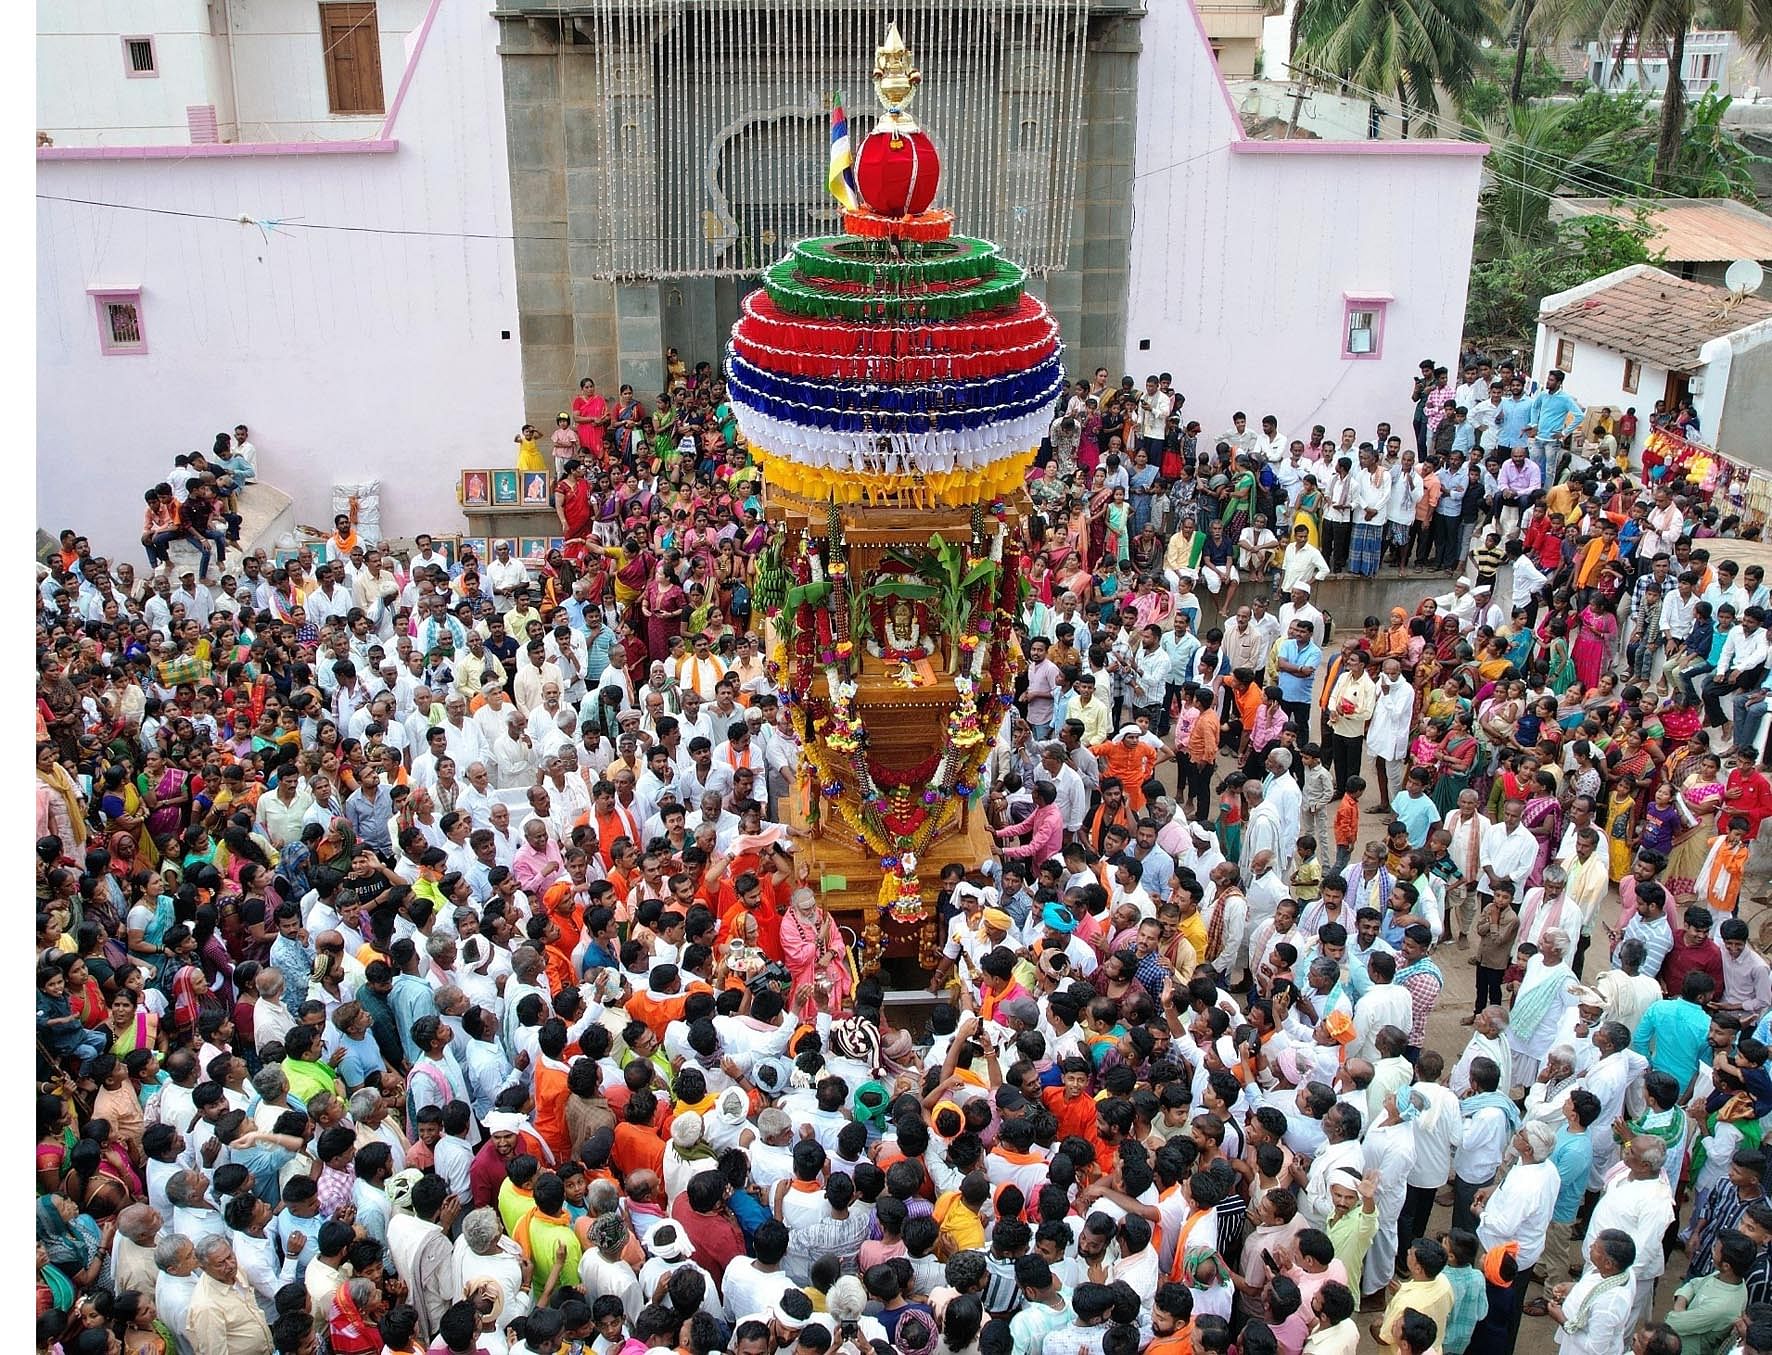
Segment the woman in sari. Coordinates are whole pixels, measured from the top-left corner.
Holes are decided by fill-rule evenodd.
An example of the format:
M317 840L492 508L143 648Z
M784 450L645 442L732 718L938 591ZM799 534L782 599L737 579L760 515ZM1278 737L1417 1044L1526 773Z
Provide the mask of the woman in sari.
M110 1122L101 1118L89 1121L82 1137L69 1153L68 1168L62 1183L63 1193L80 1204L84 1213L97 1220L111 1220L134 1199L146 1194L141 1180L130 1163L126 1149L113 1136Z
M674 456L676 445L677 412L672 403L672 394L668 392L661 392L650 419L650 428L653 454L662 460L667 460Z
M56 1190L65 1171L68 1154L78 1139L71 1126L68 1101L59 1095L39 1094L37 1100L38 1137L36 1147L37 1189L40 1195L51 1193Z
M125 920L126 943L131 955L138 963L149 967L156 985L164 981L166 958L162 949L163 937L176 920L175 904L171 895L158 889L156 876L138 876L131 879L131 890L134 898Z
M1605 669L1610 649L1618 633L1617 616L1591 600L1579 613L1571 655L1577 681L1585 688L1594 688Z
M1704 754L1677 791L1676 802L1681 814L1662 879L1671 899L1682 906L1694 899L1697 876L1706 856L1713 829L1707 821L1724 802L1724 785L1720 762L1714 755Z
M226 1011L225 1005L212 995L207 978L199 965L187 964L180 968L174 976L171 995L172 1007L170 1014L170 1038L175 1043L181 1043L194 1038L199 1018L205 1010Z
M1524 673L1537 652L1537 638L1526 618L1525 609L1515 609L1506 639L1506 657L1517 673Z
M1557 793L1557 780L1551 773L1541 770L1535 773L1533 783L1534 794L1526 801L1521 823L1538 841L1537 858L1527 878L1527 887L1536 887L1541 883L1544 870L1551 860L1561 839L1563 822L1562 808Z
M98 806L99 817L106 827L113 863L124 858L118 840L128 838L134 845L129 857L139 856L144 867L151 870L158 864L158 855L151 835L146 826L148 811L137 787L129 778L125 766L115 765L106 769L103 775L103 789Z
M1471 730L1471 719L1467 712L1459 710L1452 717L1438 748L1436 761L1437 777L1431 784L1431 797L1442 819L1456 807L1460 793L1471 784L1481 750L1480 744Z
M1070 592L1075 598L1080 609L1091 597L1094 587L1094 578L1083 562L1081 554L1074 549L1064 555L1056 573L1056 583L1060 590Z
M136 777L136 788L147 811L146 828L156 841L182 833L192 806L194 788L187 773L167 760L157 747L146 754L143 771Z
M1471 726L1471 704L1465 696L1462 680L1454 673L1447 673L1437 684L1427 685L1422 673L1417 673L1418 702L1424 720L1449 724L1454 716L1462 712L1467 716L1466 725ZM1424 697L1419 695L1425 684L1427 688ZM1430 658L1428 664L1436 662Z
M1085 530L1083 556L1085 564L1093 570L1107 558L1109 532L1107 514L1115 492L1107 483L1105 470L1097 470L1091 478L1081 511Z
M100 1225L83 1215L76 1204L62 1195L53 1193L40 1196L36 1208L37 1241L44 1254L40 1278L50 1289L58 1309L64 1296L70 1311L77 1293L97 1288L108 1288L109 1255L115 1223Z
M1315 474L1306 474L1303 479L1302 486L1293 519L1292 526L1303 525L1307 528L1308 545L1321 549L1321 529L1323 502L1323 495Z
M101 987L91 974L84 960L77 954L61 955L56 961L56 966L63 971L71 1014L80 1019L83 1029L98 1029L108 1022L108 1005Z
M804 1001L794 1010L800 1019L810 1019L815 1012L841 1013L847 1010L851 986L851 973L846 942L833 918L809 888L800 887L790 895L789 906L782 919L780 937L786 964L793 978L793 991L805 993Z
M83 853L88 835L85 809L79 788L65 767L57 760L55 744L43 742L38 744L36 754L37 804L37 836L55 836L61 838L65 853L76 857Z
M669 565L660 561L640 600L640 609L645 622L648 653L653 660L662 660L668 655L670 638L680 633L683 619L687 610L688 600Z
M158 1052L164 1051L165 1041L157 1017L147 1009L133 989L124 986L111 997L108 1007L109 1015L105 1030L111 1037L110 1051L120 1058L138 1048Z
M1255 517L1258 477L1247 458L1238 458L1235 463L1230 492L1221 516L1229 538L1234 542Z
M613 421L614 439L623 464L630 463L636 430L640 428L646 416L643 408L634 396L630 387L624 386L615 406Z

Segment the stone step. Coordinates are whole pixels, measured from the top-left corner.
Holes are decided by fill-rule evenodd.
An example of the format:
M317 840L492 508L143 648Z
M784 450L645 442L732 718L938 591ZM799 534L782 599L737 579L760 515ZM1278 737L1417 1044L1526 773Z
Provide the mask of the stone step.
M240 545L228 544L228 569L232 571L239 554L262 549L273 559L278 548L296 545L296 519L291 496L277 487L262 483L255 483L245 487L238 496L238 510L241 516ZM186 569L197 569L200 558L198 549L187 542L178 542L169 548L174 576ZM221 571L212 564L211 579L218 578Z

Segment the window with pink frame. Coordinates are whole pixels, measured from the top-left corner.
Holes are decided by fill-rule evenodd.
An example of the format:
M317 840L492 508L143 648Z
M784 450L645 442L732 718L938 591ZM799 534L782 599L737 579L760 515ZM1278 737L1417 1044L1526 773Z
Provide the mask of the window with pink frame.
M1382 358L1385 317L1388 306L1394 298L1386 294L1366 293L1344 293L1341 355L1344 360L1368 360Z
M89 293L94 304L101 352L106 355L138 355L148 352L143 321L142 296L140 288L132 289L92 289Z

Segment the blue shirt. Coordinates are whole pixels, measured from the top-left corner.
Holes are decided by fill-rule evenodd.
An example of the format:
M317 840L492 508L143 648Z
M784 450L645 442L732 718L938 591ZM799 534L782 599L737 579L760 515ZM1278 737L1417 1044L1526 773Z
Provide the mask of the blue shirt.
M1695 1075L1700 1059L1708 1056L1709 1015L1698 1005L1684 1000L1664 998L1652 1004L1644 1014L1633 1037L1632 1049L1649 1058L1652 1069L1670 1074L1684 1090Z
M1545 388L1534 398L1527 423L1536 428L1536 437L1541 440L1559 437L1585 417L1585 410L1564 388L1553 392Z
M1424 847L1429 833L1440 821L1439 813L1432 798L1426 794L1413 796L1405 792L1393 797L1390 808L1395 818L1406 825L1411 849Z
M1438 473L1442 494L1435 508L1436 514L1455 518L1460 516L1469 484L1469 471L1467 466L1461 466L1457 471L1442 468Z
M403 973L396 976L388 996L388 1004L393 1015L404 1055L409 1064L416 1061L424 1051L419 1050L412 1036L412 1025L425 1015L439 1015L431 988L417 975Z
M1322 663L1322 651L1320 646L1308 641L1301 644L1296 640L1289 638L1282 642L1278 656L1280 661L1309 669L1308 675L1302 676L1278 670L1277 681L1283 701L1292 703L1307 702L1311 699L1316 679L1316 670Z
M1526 442L1524 431L1528 423L1533 400L1529 397L1516 400L1510 397L1504 397L1498 407L1496 423L1498 447L1510 449Z
M1549 1161L1558 1170L1561 1186L1553 1214L1553 1222L1569 1224L1575 1219L1585 1192L1593 1159L1592 1141L1587 1132L1571 1130L1566 1123L1560 1130Z

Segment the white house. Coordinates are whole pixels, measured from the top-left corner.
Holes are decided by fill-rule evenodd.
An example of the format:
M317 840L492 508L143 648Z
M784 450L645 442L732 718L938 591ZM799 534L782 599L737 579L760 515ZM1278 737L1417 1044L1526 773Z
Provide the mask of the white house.
M1542 300L1533 369L1539 380L1553 367L1565 371L1567 388L1591 411L1605 405L1619 412L1634 407L1644 427L1657 401L1671 407L1690 398L1699 417L1699 439L1722 453L1753 465L1772 468L1772 449L1765 432L1772 423L1772 302L1756 295L1734 297L1724 290L1676 277L1651 265L1632 265Z
M460 531L455 469L477 453L482 464L503 464L522 421L510 199L495 25L486 8L456 0L396 0L322 5L297 0L41 0L40 9L38 199L39 524L85 530L98 549L139 559L141 491L169 472L175 453L210 447L215 433L249 424L264 480L292 492L298 521L328 522L331 484L381 480L383 532Z
M1353 425L1367 435L1379 419L1404 432L1411 425L1410 380L1422 358L1457 364L1484 144L1459 141L1265 140L1249 138L1191 2L1149 4L1140 31L1132 252L1125 359L1133 376L1168 369L1187 398L1183 419L1198 419L1208 437L1230 426L1233 411L1245 410L1253 428L1265 413L1277 416L1282 434L1303 436L1314 423Z

